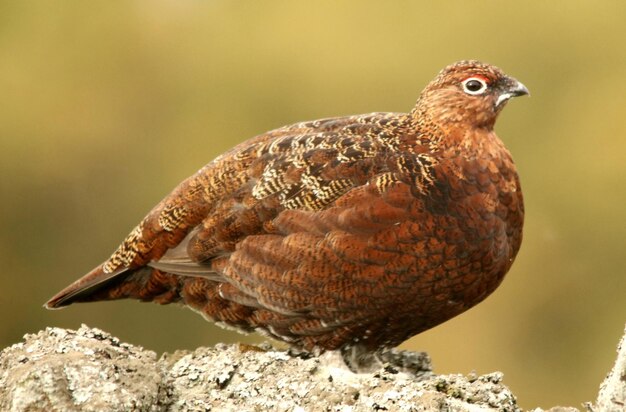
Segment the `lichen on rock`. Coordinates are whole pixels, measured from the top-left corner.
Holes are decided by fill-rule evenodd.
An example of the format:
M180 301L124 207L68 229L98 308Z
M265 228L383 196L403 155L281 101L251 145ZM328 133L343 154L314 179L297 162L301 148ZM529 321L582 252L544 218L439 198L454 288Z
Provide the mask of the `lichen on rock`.
M267 344L256 346L218 344L213 347L165 354L159 360L154 352L122 342L109 334L83 325L78 331L50 328L25 336L24 341L0 351L0 410L6 411L267 411L415 411L519 411L515 396L502 382L502 374L498 372L482 375L434 375L427 354L399 351L393 354L412 366L411 370L401 370L388 363L373 373L353 373L345 367L336 353L331 352L318 357L298 356ZM616 366L603 385L597 406L588 406L595 411L617 411L624 398L626 369L624 360L625 346L623 342ZM576 410L571 408L554 410Z
M48 411L57 410L70 411L74 410L89 411L124 410L158 410L152 407L157 403L161 375L157 367L156 354L143 348L123 343L105 332L83 326L77 331L54 328L48 328L36 334L26 335L24 341L3 350L0 354L0 411Z

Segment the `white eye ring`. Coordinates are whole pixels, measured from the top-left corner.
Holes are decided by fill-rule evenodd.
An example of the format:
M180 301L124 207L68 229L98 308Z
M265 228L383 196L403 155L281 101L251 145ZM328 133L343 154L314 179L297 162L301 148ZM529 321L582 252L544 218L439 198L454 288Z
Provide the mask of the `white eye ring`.
M464 92L471 95L479 95L484 93L487 89L487 84L485 80L479 77L470 77L462 82Z

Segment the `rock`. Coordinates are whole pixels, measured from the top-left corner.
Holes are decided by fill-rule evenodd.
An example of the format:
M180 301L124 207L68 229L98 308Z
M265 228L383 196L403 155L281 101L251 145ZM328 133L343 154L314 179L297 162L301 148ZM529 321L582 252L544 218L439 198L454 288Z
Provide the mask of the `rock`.
M624 334L617 348L618 355L614 367L605 379L601 385L596 405L591 407L592 411L613 412L622 412L626 410L626 326Z
M53 328L25 336L24 341L0 351L0 410L5 411L248 411L352 411L519 411L515 397L502 382L502 374L498 372L485 375L434 375L427 354L396 351L392 357L409 368L401 371L387 363L374 373L356 374L349 371L336 353L327 353L319 357L297 355L274 348L268 344L260 346L218 344L211 348L199 348L192 352L181 351L163 355L159 360L154 352L122 342L104 331L83 326L77 331ZM626 398L626 336L620 344L615 366L602 385L595 405L586 405L593 412L623 412ZM551 412L571 412L577 409L569 407L554 407Z
M3 350L0 354L0 411L49 411L56 410L69 411L158 410L159 390L162 377L154 352L124 343L102 331L83 326L77 331L54 328L49 328L36 334L26 335L24 341Z
M397 356L406 357L414 372L408 373L386 365L373 374L354 374L345 367L335 353L328 353L320 357L295 356L268 346L224 345L165 355L158 360L155 353L120 341L106 332L82 326L78 331L50 328L36 334L26 335L25 340L0 352L0 410L21 411L79 410L84 411L114 411L127 410L150 411L265 411L307 411L312 410L347 411L397 410L402 411L518 411L515 396L501 383L502 374L498 372L482 376L434 375L430 369L430 361L426 355L398 351Z
M435 376L431 372L423 373L421 377L401 372L388 366L373 374L354 374L339 364L339 358L331 354L316 358L301 359L270 348L265 352L243 350L235 345L217 345L212 348L201 348L192 353L182 357L167 370L164 380L168 399L167 404L171 410L200 410L205 409L222 410L297 411L332 410L361 411L384 410L416 411L423 410L483 410L517 410L514 396L500 383L502 376L498 373L477 377L466 377L461 375Z

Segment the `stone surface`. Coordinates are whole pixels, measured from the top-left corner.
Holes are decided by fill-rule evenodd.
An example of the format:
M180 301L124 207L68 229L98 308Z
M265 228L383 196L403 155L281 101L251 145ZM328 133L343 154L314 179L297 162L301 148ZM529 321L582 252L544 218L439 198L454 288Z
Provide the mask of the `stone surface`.
M399 351L393 355L412 370L400 371L387 363L374 373L354 374L347 369L337 353L329 352L319 357L296 356L269 346L229 345L219 344L211 348L199 348L192 352L180 351L157 358L154 352L122 342L103 331L83 326L77 331L53 328L24 336L24 341L0 351L0 411L7 411L338 411L444 411L448 412L519 411L514 395L502 382L502 374L498 372L485 375L434 375L427 354ZM602 384L596 404L585 405L591 412L621 412L626 410L626 330L618 349L618 357L614 367ZM578 409L570 407L553 407L548 412L572 412Z
M26 335L24 342L16 344L0 352L0 411L69 411L158 410L161 375L154 352L123 343L105 332L83 326L77 331L54 328L49 328L36 334Z
M624 334L617 348L618 355L615 364L613 368L601 385L598 398L595 406L591 406L593 411L612 412L622 412L626 410L626 326Z
M318 411L370 411L383 410L406 411L519 411L515 397L502 382L502 374L498 372L481 376L433 375L427 355L401 352L412 365L421 364L418 373L399 371L389 365L383 365L379 371L369 374L354 374L347 369L335 353L328 353L318 358L297 356L266 346L224 345L165 355L158 360L155 353L120 341L103 331L82 326L78 331L50 328L36 334L26 335L24 341L3 350L0 354L0 410L17 411L117 411L121 410L158 411Z

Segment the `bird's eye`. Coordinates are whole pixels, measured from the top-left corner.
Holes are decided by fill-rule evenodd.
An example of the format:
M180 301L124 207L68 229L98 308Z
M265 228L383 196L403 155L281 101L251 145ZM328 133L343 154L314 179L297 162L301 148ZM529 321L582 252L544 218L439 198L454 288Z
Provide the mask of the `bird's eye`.
M466 93L472 95L479 95L485 92L487 88L487 84L485 80L477 77L472 77L467 79L462 82L463 88Z

